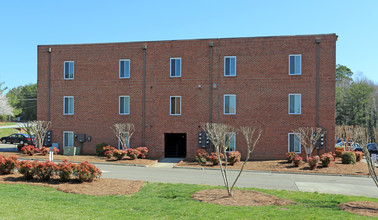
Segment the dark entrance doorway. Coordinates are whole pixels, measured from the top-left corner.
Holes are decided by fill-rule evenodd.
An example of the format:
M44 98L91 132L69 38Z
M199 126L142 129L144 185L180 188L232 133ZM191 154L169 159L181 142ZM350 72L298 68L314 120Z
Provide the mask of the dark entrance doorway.
M186 133L165 133L165 157L186 157Z

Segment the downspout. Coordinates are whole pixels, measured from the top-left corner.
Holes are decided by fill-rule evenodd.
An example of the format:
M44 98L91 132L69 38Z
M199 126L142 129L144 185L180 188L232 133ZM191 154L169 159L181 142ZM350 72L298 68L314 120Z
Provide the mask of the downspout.
M319 121L319 113L320 95L320 44L321 40L322 39L318 38L316 40L315 38L316 48L316 127L321 127ZM328 152L327 144L328 142L328 136L329 135L325 134L325 143L324 141L325 152ZM320 149L317 149L317 153L319 156Z
M145 144L145 114L146 96L146 55L147 45L143 45L142 47L143 51L143 79L142 98L142 145L144 148Z
M51 56L52 48L48 48L47 52L48 52L49 55L48 60L48 93L47 91L48 99L48 106L47 121L50 121L50 101L51 97L50 99L51 93L50 95L51 91Z
M210 66L209 77L210 81L209 79L209 123L212 123L212 106L213 100L212 102L213 88L212 90L213 84L212 70L213 68L213 42L210 42L209 45L209 57L210 63L209 61Z
M319 86L320 66L320 59L319 55L320 45L321 40L319 38L315 40L316 44L316 127L319 127L319 91Z
M212 100L213 92L213 81L212 77L213 61L213 42L210 42L209 45L209 66L209 87L209 123L212 123L212 110L213 98ZM212 152L212 145L210 140L209 143L209 151Z

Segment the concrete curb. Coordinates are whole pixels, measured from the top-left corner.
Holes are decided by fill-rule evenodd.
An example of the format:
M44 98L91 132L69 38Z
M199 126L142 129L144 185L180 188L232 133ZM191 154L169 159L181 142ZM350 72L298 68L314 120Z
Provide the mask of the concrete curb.
M337 174L333 174L319 173L315 173L297 172L288 172L270 171L251 170L243 170L243 172L265 173L270 174L268 173L281 174L293 174L310 175L314 175L333 176L352 177L370 178L370 176L366 175L355 175ZM197 167L190 167L178 166L174 166L171 168L180 169L187 169L206 170L219 170L219 168L215 168ZM236 169L228 169L228 171L238 172L240 170Z
M145 167L150 167L157 163L155 163L151 165L137 164L131 164L115 163L98 162L90 162L91 164L108 165L126 166ZM23 160L38 161L48 161L44 159L25 158L21 158L20 156L19 160ZM74 163L80 163L85 161L68 161ZM61 162L64 160L55 160L52 162Z

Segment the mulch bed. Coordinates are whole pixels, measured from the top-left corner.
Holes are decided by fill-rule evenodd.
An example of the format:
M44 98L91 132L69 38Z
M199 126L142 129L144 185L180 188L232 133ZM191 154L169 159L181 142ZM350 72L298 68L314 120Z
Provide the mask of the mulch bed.
M275 196L260 192L256 191L233 190L233 197L228 196L227 189L209 189L207 190L202 190L197 192L192 195L192 199L194 199L203 202L221 205L230 206L260 206L273 205L282 206L292 204L297 204L291 200L285 199L281 199Z
M319 167L313 170L310 170L308 165L304 164L299 167L295 167L292 163L289 163L285 160L256 161L248 161L244 168L245 170L268 171L284 172L305 173L322 173L329 174L352 175L369 175L368 168L367 164L363 162L358 162L355 164L341 164L341 158L336 158L336 161L332 163L331 167L323 167L319 163ZM175 166L182 167L194 167L215 168L219 169L219 165L214 167L210 162L203 166L194 161L183 161ZM229 164L228 169L240 169L243 163L239 162L231 166ZM376 169L377 173L378 171L377 167Z
M55 178L51 179L52 180L42 182L38 180L34 179L30 180L26 180L22 175L18 173L6 175L0 175L0 183L13 184L21 184L36 185L48 187L55 188L59 191L70 193L79 194L100 196L107 195L131 195L139 191L144 184L144 181L135 181L114 179L100 178L96 179L92 182L85 182L81 183L76 180L72 180L68 182L62 182Z
M58 155L54 155L54 160L67 160L71 162L82 162L87 161L91 163L95 162L106 163L128 164L144 165L148 166L152 166L153 164L157 163L157 160L147 159L138 159L132 160L128 157L126 156L121 160L115 160L111 159L109 160L105 157L100 157L92 155L86 155L70 156ZM21 158L26 158L30 160L35 159L41 159L48 160L50 155L46 155L36 154L32 156L29 156L20 152L0 152L0 155L6 156L8 157L13 155L18 157Z
M361 215L378 218L378 204L377 202L363 201L352 201L354 202L350 202L344 203L339 205L340 209L341 209L348 212L356 214Z

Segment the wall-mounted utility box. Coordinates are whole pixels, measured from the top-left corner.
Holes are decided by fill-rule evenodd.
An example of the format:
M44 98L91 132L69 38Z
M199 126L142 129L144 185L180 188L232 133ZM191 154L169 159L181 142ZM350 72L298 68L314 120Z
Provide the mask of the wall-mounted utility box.
M199 132L198 133L198 143L200 148L203 148L210 147L210 141L208 137L207 136L206 132L202 131L201 131Z
M87 142L86 141L86 134L77 134L77 141L81 143Z

